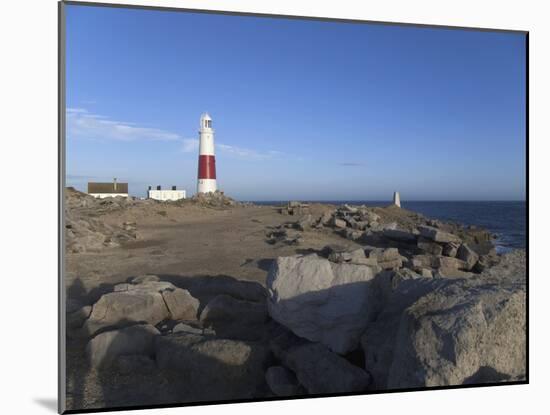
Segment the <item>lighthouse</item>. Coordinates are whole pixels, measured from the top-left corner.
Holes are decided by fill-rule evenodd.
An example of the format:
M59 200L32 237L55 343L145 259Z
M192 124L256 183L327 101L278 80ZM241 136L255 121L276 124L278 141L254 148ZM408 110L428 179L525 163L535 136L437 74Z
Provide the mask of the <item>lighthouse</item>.
M198 174L197 193L203 193L214 192L217 190L216 179L215 154L214 147L214 131L212 127L212 119L207 113L203 113L200 119L199 140L199 153Z

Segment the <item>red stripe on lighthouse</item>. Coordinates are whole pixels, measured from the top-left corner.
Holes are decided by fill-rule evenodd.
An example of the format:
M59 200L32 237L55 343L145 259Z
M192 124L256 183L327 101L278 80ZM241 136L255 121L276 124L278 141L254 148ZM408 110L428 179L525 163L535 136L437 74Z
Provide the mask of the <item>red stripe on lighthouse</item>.
M213 155L199 155L199 160L198 179L216 179L215 156Z

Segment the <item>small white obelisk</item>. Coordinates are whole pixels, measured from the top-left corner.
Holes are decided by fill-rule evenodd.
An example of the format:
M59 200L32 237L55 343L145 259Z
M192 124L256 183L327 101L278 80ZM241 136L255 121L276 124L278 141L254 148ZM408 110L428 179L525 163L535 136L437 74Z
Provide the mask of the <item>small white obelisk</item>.
M393 197L393 204L401 208L401 205L399 192L394 192Z

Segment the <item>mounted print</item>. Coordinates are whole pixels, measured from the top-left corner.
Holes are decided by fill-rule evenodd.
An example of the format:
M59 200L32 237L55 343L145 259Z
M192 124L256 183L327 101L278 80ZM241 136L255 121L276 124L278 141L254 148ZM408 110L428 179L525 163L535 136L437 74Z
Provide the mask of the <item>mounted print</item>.
M60 412L78 412L487 386L527 383L527 92L528 32L133 6L69 2L60 2Z

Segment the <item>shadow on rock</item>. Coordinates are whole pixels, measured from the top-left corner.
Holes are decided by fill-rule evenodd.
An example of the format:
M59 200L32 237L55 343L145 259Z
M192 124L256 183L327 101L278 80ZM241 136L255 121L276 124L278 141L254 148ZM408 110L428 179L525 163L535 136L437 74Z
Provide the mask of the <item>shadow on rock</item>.
M98 286L88 291L85 287L80 278L76 278L66 289L67 313L73 312L86 305L91 305L98 301L102 295L113 291L114 287L117 283L102 283Z
M265 302L266 296L266 290L262 285L256 282L239 280L231 276L225 275L204 275L192 276L164 274L157 274L161 280L170 282L177 287L188 290L192 296L198 299L200 303L199 310L199 315L209 302L218 295L227 295L240 300L255 302Z
M266 370L271 361L269 349L264 343L233 340L187 333L179 333L156 338L156 356L158 367L177 377L182 391L186 390L187 396L181 398L187 401L212 401L230 399L244 399L265 396L267 392L264 376Z
M274 259L272 258L267 258L255 259L249 258L245 260L241 266L254 266L261 270L265 271L269 271Z

